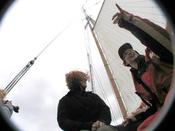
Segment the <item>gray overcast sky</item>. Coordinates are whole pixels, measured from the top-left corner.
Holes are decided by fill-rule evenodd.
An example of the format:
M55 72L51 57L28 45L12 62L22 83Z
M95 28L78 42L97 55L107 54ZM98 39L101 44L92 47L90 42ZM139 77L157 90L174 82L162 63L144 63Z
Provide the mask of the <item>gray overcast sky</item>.
M0 28L0 57L1 61L0 74L0 84L3 89L24 66L40 52L56 35L66 27L68 27L48 48L38 59L33 66L8 95L6 98L12 100L13 104L20 106L20 114L13 113L12 120L22 131L54 131L61 130L58 126L56 119L58 100L68 92L65 81L65 74L71 70L76 69L88 71L88 65L84 37L84 27L85 21L81 21L85 18L81 11L82 6L87 0L78 0L74 1L68 0L21 0L15 2L10 9L4 18ZM88 14L96 16L99 10L102 0L88 0L87 6L90 8ZM126 10L130 11L128 6ZM142 15L146 16L143 12ZM122 6L122 1L120 1Z

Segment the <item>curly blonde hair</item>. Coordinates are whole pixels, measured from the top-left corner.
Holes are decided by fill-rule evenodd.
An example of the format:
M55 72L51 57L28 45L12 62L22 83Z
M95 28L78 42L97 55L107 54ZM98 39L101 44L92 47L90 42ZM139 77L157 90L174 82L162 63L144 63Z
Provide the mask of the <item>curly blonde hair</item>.
M3 100L6 95L7 94L3 91L5 90L0 89L0 100Z
M76 71L72 71L68 73L65 75L66 79L66 82L69 89L72 90L80 86L80 82L83 81L87 81L89 78L88 74L85 73L81 71L75 70Z

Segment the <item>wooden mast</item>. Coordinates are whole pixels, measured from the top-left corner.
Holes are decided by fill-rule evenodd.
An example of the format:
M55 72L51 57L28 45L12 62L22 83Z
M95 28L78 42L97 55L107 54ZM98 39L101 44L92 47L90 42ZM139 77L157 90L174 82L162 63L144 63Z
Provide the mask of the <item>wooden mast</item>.
M121 110L122 115L124 119L127 117L127 112L124 105L123 101L121 97L118 89L113 77L112 73L108 64L102 50L100 46L99 41L98 41L94 31L93 32L93 28L91 24L92 23L93 25L93 22L90 23L91 19L86 13L85 9L84 11L86 18L87 22L87 26L88 25L90 29L94 39L97 47L99 51L101 57L105 68L111 84L113 88L113 90L115 94L115 96L118 102L119 106Z

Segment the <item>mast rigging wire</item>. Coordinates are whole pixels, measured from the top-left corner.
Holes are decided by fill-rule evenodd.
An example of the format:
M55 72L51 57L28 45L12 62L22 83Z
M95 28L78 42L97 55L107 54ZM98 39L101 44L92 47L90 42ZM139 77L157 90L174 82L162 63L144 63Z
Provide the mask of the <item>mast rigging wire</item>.
M51 41L41 50L35 58L37 59L51 44L65 31L69 26L70 28L70 22L68 25L64 27L61 31L57 33L55 37L53 37Z
M50 45L64 32L70 25L69 23L68 25L63 28L60 32L56 34L56 36L52 38L50 42L37 54L39 55L35 55L37 56L33 58L35 59L30 60L27 64L26 66L25 64L25 66L12 80L6 87L4 90L5 94L7 95L13 88L17 83L24 75L31 67L37 59Z

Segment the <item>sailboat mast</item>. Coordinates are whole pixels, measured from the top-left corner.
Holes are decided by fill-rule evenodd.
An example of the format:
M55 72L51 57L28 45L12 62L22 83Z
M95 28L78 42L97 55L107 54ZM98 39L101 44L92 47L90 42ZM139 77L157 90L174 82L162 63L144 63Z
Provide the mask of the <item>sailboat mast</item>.
M96 37L95 32L94 34L93 28L90 22L90 18L86 13L84 9L84 12L86 17L87 23L90 29L96 44L98 49L103 62L105 68L111 84L113 88L116 98L118 102L119 106L120 107L123 118L126 118L127 116L127 112L124 105L123 101L120 95L119 91L115 82L111 71L109 67L105 57L101 48L99 42Z

